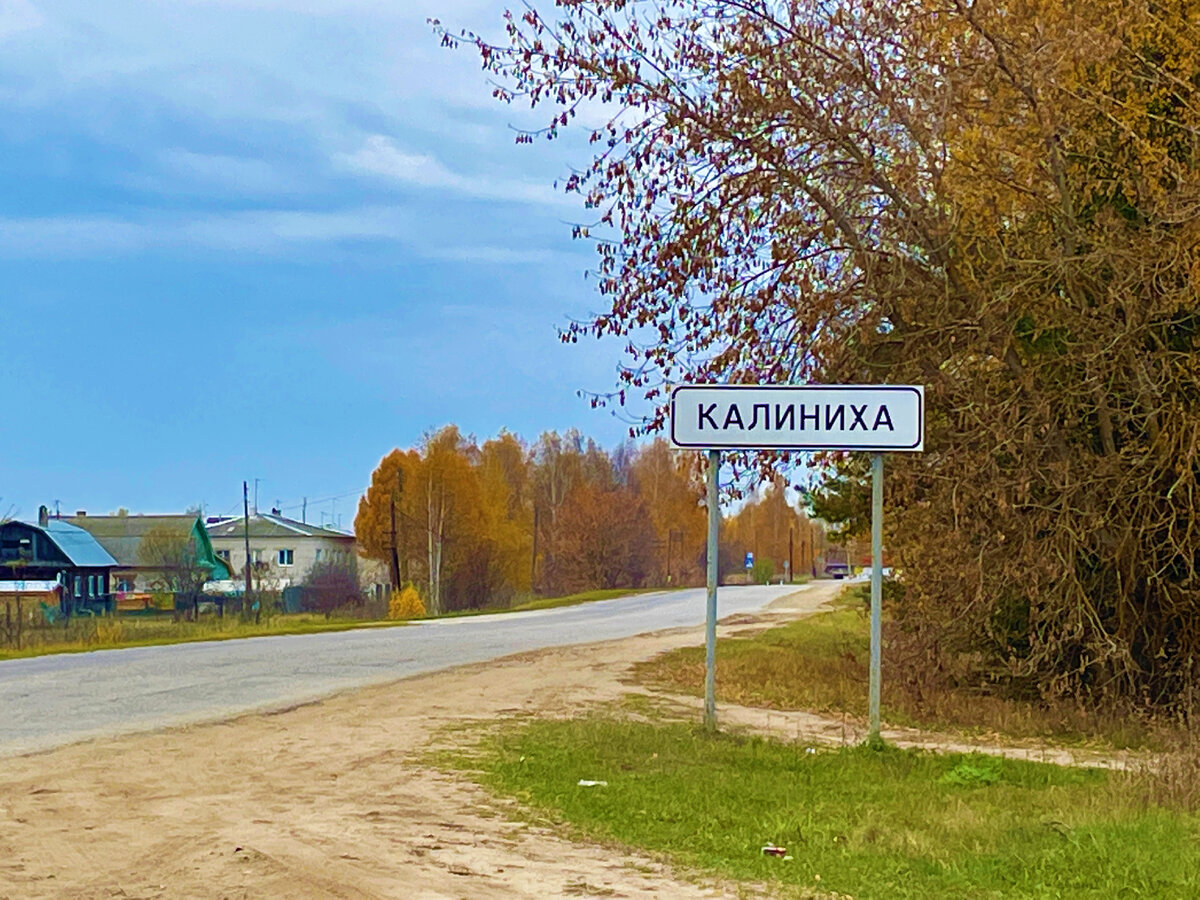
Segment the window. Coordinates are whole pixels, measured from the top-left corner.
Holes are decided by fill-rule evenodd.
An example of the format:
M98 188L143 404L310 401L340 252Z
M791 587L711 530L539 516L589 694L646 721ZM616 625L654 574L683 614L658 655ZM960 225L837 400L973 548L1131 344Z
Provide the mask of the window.
M120 578L118 580L116 588L118 592L128 592L134 590L134 585L132 580L128 578Z
M221 550L217 550L216 553L217 557L227 563L230 561L231 551L227 549L223 549Z
M278 561L280 566L289 566L293 565L294 557L294 551L291 549L280 549L278 552Z
M79 599L82 595L82 586L83 578L79 574L74 577L74 597Z
M322 557L322 548L317 548L315 552L315 557L316 561L320 561Z
M260 549L255 549L251 551L252 555L252 561L256 564L261 564L263 561L262 556L264 552Z
M96 584L96 575L88 575L88 597L97 597Z

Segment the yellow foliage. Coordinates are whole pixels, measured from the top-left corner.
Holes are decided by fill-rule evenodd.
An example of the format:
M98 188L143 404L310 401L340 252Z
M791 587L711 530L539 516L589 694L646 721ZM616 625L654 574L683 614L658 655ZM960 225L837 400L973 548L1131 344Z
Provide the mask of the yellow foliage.
M393 592L389 602L388 619L401 620L419 617L426 615L426 608L419 594L412 585L406 585L403 589Z

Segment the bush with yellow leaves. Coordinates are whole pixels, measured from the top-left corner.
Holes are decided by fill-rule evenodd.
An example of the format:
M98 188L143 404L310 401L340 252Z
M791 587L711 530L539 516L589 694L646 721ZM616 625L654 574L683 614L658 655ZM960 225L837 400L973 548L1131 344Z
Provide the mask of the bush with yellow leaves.
M401 620L426 616L426 608L417 590L410 584L399 590L392 593L389 603L388 619Z

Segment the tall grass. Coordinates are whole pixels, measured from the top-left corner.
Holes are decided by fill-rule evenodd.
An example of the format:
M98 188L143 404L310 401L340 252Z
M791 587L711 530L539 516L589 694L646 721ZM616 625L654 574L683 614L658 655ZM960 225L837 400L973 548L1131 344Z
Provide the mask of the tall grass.
M797 709L862 718L867 714L869 637L866 610L856 602L843 602L832 610L745 638L722 639L718 642L716 684L719 699L730 703L775 709ZM1014 738L1050 739L1067 743L1097 742L1114 749L1160 747L1166 745L1170 728L1119 708L1090 709L1078 703L1032 700L999 696L966 685L930 691L920 679L884 667L880 702L883 720L890 724ZM636 666L636 675L643 682L662 689L698 695L703 691L704 651L700 646L675 650Z
M219 618L214 615L201 616L198 621L178 620L168 616L75 617L53 625L33 624L23 629L21 647L0 647L0 660L60 653L83 652L100 649L110 649L287 634L299 634L346 630L367 625L401 625L405 623L369 622L359 619L333 617L329 619L313 612L271 616L257 623L232 615Z

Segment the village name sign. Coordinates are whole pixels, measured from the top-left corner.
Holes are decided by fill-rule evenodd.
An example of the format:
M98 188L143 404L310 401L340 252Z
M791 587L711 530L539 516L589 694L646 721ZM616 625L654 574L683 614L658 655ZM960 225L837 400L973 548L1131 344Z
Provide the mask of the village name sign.
M715 639L719 513L718 478L721 450L863 451L872 453L872 551L869 696L869 741L879 742L880 653L881 637L883 467L883 452L923 451L924 425L924 390L922 386L871 385L837 385L775 386L753 385L681 385L672 390L670 402L671 441L677 447L708 451L707 505L708 509L708 596L706 626L705 725L715 730Z
M697 449L753 449L897 451L919 451L923 449L923 388L918 386L764 386L714 385L676 387L671 398L671 434L674 445Z

